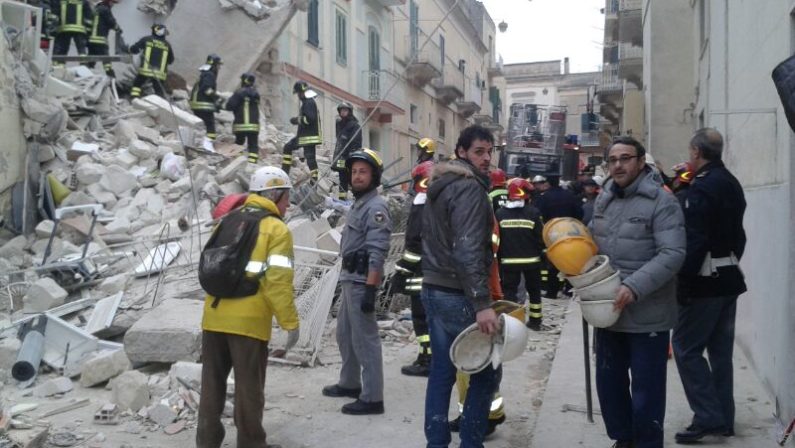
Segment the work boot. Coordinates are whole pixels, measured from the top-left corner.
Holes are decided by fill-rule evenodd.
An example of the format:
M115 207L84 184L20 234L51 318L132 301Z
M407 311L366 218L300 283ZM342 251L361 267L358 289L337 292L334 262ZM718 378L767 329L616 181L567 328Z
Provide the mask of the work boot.
M527 321L526 326L527 328L533 331L539 332L543 332L551 330L552 328L542 323L542 319L531 318Z
M357 388L353 389L347 388L342 387L336 384L332 385L326 386L322 389L322 395L329 397L346 397L358 399L361 392L361 388Z
M384 414L384 408L383 401L375 402L368 402L357 399L356 401L342 406L341 411L343 414L354 415L359 415Z
M634 448L634 443L631 441L617 441L613 446L612 444L612 448Z
M690 444L698 442L706 436L711 435L725 436L728 432L726 428L722 426L708 428L698 425L692 424L683 431L675 433L675 440L677 444Z
M408 376L417 376L428 377L430 372L430 355L420 353L415 361L411 365L403 366L401 369L401 373Z
M459 415L458 417L448 423L451 432L459 432L460 430L460 420L461 416Z
M493 434L496 430L497 426L505 422L505 415L502 415L502 416L496 419L489 419L488 422L488 427L485 435L487 436Z

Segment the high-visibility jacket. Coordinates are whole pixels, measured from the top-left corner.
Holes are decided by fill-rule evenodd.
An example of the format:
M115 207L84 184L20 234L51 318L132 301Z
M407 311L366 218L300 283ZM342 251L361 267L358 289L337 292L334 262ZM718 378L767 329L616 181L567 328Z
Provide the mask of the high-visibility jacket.
M298 125L297 134L299 146L312 145L317 145L322 143L322 137L321 122L315 100L312 98L306 98L301 101L300 111L298 119Z
M144 52L140 66L138 70L139 75L164 81L167 79L168 66L174 62L174 54L171 46L164 38L150 35L142 38L129 49L134 55L142 51Z
M261 279L257 294L242 298L221 298L215 307L211 306L216 298L212 296L206 296L202 324L203 330L234 334L265 341L270 341L272 320L274 315L281 328L288 331L298 328L299 320L293 297L293 241L290 231L285 223L278 218L279 214L277 207L271 200L252 193L247 199L244 206L265 209L274 215L261 220L259 226L259 234L246 269L249 275L257 275Z
M101 3L96 6L91 27L91 33L88 38L89 43L108 46L108 37L110 30L114 30L118 33L120 29L115 18L112 13L110 4L105 3Z
M93 11L88 0L60 0L59 4L58 15L60 21L56 32L87 33L87 27L90 26L93 20Z
M504 188L496 188L489 193L489 197L492 202L492 206L495 213L498 210L507 203L508 199L508 191Z
M233 132L259 132L259 105L260 97L254 86L246 86L238 89L226 103L226 109L234 112Z
M536 208L528 204L527 206L514 208L502 207L497 211L496 216L499 223L501 237L498 254L500 266L503 270L523 270L535 267L540 268L544 246L542 235L543 224L541 220L540 213Z
M216 89L217 88L215 72L211 70L209 65L204 65L200 70L199 80L195 83L192 89L190 99L190 109L196 111L216 111L216 102L218 97Z

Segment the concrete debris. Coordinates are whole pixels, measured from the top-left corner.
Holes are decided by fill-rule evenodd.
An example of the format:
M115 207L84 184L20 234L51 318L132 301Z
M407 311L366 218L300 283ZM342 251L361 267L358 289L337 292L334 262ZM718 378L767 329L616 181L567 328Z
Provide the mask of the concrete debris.
M200 390L201 386L202 368L202 364L198 363L180 361L173 364L169 370L170 388L176 391L182 384L186 384L196 390Z
M158 403L147 409L147 418L162 427L164 427L174 422L178 415L172 410L170 406L160 403Z
M238 172L246 166L247 162L247 156L240 156L231 162L218 173L215 177L216 182L220 185L220 184L224 184L233 180Z
M44 220L39 223L35 228L36 236L43 238L49 237L52 232L54 228L54 222L50 220Z
M128 151L133 155L139 159L143 160L148 159L153 157L155 153L155 148L147 142L141 140L135 139L130 144Z
M112 402L116 404L123 410L131 409L135 413L145 406L149 404L150 396L148 385L148 379L146 375L137 371L133 370L124 372L110 381L110 385L112 390Z
M102 425L115 425L119 424L119 408L117 404L111 403L105 403L101 408L97 410L94 416L94 423Z
M33 391L33 395L37 397L47 397L59 394L64 394L72 390L74 386L72 380L67 377L58 377L49 380L38 386Z
M198 361L201 350L201 319L204 305L203 301L184 299L166 299L162 303L139 319L127 332L124 339L125 350L130 360L134 362L157 362Z
M156 95L148 95L140 100L147 102L157 108L157 116L158 122L162 125L170 128L177 127L181 125L196 129L201 129L204 125L202 120L191 113L178 108L171 105L168 101L161 97Z
M180 432L186 428L187 423L183 420L176 421L177 422L167 426L164 428L164 432L168 435L174 435Z
M15 362L22 343L20 340L15 337L8 337L0 340L0 369L10 372Z
M61 305L69 294L52 279L48 277L43 277L32 284L23 298L24 308L25 312L34 313L41 312L45 312L51 308Z
M168 15L171 11L170 6L170 2L166 0L139 0L137 7L138 10L149 14L153 14L159 16L164 16Z
M102 383L109 380L131 368L131 364L123 350L119 350L111 352L101 352L82 363L80 382L83 387L91 387Z
M98 286L98 290L106 294L114 294L118 292L123 292L126 288L128 284L130 279L129 275L125 274L119 274L109 277L105 278ZM106 227L110 232L110 224Z
M95 143L86 143L79 141L75 141L67 152L67 159L71 161L77 161L81 157L85 155L90 155L99 153L100 147L99 145Z
M88 162L86 163L79 163L75 170L75 174L79 183L85 185L90 185L99 182L105 170L104 166L96 163ZM89 157L85 160L91 160Z
M132 174L120 167L115 165L112 165L106 168L105 172L100 180L100 185L108 191L113 193L118 197L120 197L127 193L138 185L136 177Z

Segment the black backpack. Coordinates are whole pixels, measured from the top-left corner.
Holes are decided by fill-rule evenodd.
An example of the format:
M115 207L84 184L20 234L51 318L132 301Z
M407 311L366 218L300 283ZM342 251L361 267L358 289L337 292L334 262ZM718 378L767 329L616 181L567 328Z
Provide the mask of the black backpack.
M216 297L211 307L216 308L221 298L240 298L250 296L256 293L259 287L259 276L255 277L246 276L246 268L256 243L259 232L259 224L261 220L269 216L277 216L270 211L257 208L244 207L230 213L224 217L208 241L201 253L198 274L200 285L210 295Z

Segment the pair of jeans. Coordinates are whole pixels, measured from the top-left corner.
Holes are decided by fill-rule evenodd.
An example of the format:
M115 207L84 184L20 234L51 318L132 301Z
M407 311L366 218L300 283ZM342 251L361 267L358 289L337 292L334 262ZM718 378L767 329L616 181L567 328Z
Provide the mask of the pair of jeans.
M442 448L450 446L451 438L448 417L452 388L455 382L457 370L449 356L450 348L454 340L462 331L475 322L475 309L463 292L439 288L424 284L421 295L427 318L431 343L431 350L438 355L432 357L426 393L424 430L427 442L427 448ZM471 375L469 388L460 421L461 448L482 448L488 425L488 418L492 397L497 387L497 373L489 364L485 369L478 373Z
M733 358L737 296L712 297L694 298L679 307L679 320L673 334L673 348L678 369L689 405L694 413L692 423L705 428L723 427L728 430L734 429L735 406L733 396ZM706 350L709 362L704 356Z
M663 448L663 430L665 417L667 356L669 341L669 331L646 333L625 333L596 328L596 384L599 401L608 436L616 441L633 441L636 448Z

